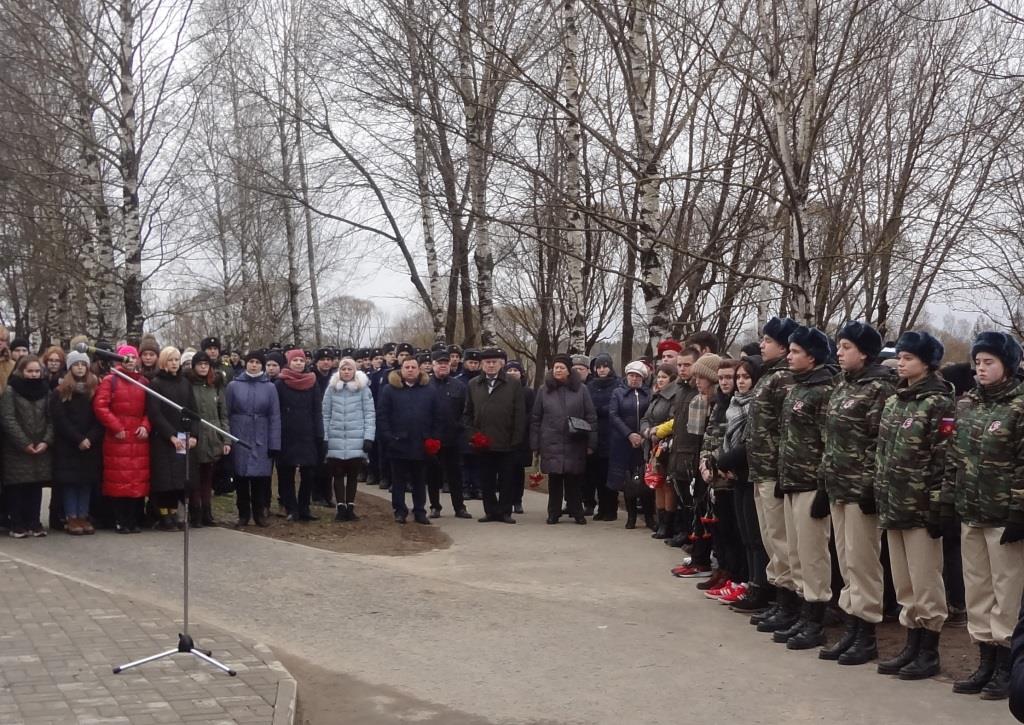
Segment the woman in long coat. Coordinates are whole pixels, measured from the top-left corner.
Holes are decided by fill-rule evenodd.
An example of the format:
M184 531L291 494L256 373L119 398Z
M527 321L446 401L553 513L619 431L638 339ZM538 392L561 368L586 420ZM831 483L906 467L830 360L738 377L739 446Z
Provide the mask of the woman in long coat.
M611 356L606 353L601 353L594 357L591 366L593 373L586 383L587 388L596 411L598 423L597 427L598 437L597 445L587 459L582 495L585 515L593 515L595 520L607 520L617 506L617 491L609 489L606 484L608 476L609 460L609 443L611 432L609 414L609 408L613 395L622 385L622 381L615 372Z
M60 485L63 491L65 514L67 518L66 529L71 535L92 534L96 531L89 520L91 493L100 485L102 474L102 445L104 430L94 412L92 403L99 381L89 368L90 362L86 354L74 351L67 356L68 372L51 396L50 411L55 430L53 468L54 483Z
M264 360L262 353L253 351L245 355L245 370L228 385L226 394L227 410L232 433L247 445L235 445L231 450L237 488L238 527L248 525L251 517L260 526L266 526L265 511L270 502L272 465L281 448L281 421L278 394L273 384L263 372Z
M644 459L643 437L640 432L642 421L651 400L651 393L643 384L648 371L643 361L635 361L628 364L625 371L626 385L615 390L608 408L609 418L609 458L607 487L615 496L614 502L602 520L617 521L617 492L625 489L628 480L643 473ZM627 500L628 515L627 528L635 528L637 509L635 496Z
M198 486L194 486L190 494L190 526L215 526L212 510L213 487L218 465L223 457L230 454L231 449L230 440L205 425L200 424L196 431L198 442L194 453L199 465ZM205 351L199 351L193 356L188 377L191 383L197 413L207 421L230 434L230 428L226 409L225 390L227 382L219 371L212 369L211 359Z
M317 519L310 513L310 504L318 466L321 461L322 442L324 438L321 389L317 385L316 373L305 371L306 362L303 351L297 349L286 352L286 366L282 368L274 383L278 393L281 421L281 451L276 460L279 496L289 521L309 521ZM296 470L301 478L296 499L295 480Z
M103 444L103 477L102 494L113 499L116 532L124 534L140 532L141 501L149 492L150 479L149 444L150 423L146 414L146 391L110 372L101 382L93 399L94 412L106 431ZM115 368L144 386L148 383L143 376L135 370L139 354L133 346L120 346L117 353L126 359Z
M12 522L10 535L14 538L47 535L40 521L42 488L51 482L52 476L50 447L53 443L53 428L48 408L49 382L44 377L42 365L37 356L25 355L16 364L0 403L0 421L3 431L3 487L7 490Z
M178 504L183 500L187 487L190 491L199 484L199 460L194 450L198 442L196 430L199 424L192 420L184 427L182 413L152 395L147 400L147 412L152 428L150 456L151 468L151 493L159 514L157 529L171 531L184 526L177 521ZM149 383L152 390L188 410L195 410L196 405L191 383L181 372L181 355L177 348L168 346L160 351L156 365L157 371ZM187 482L186 486L186 457L188 461Z
M346 357L339 362L339 369L331 378L322 399L322 422L326 445L326 456L328 469L332 478L337 506L335 521L355 521L359 518L355 512L354 503L359 475L363 470L376 435L376 416L368 377L357 369L354 359Z
M586 524L581 499L581 486L586 464L586 457L597 446L597 414L586 387L571 367L572 361L568 355L561 354L554 357L550 374L536 397L531 417L530 437L532 449L540 454L542 472L548 474L549 486L547 524L556 524L560 518L564 493L568 509L577 524ZM590 428L590 433L575 433L570 431L569 417L583 419Z

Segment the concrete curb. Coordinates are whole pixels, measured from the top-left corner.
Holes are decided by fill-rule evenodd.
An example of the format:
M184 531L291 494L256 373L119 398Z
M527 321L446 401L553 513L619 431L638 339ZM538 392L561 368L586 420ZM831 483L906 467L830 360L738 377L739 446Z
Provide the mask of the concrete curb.
M274 705L274 716L271 725L294 725L297 701L297 682L284 665L276 659L271 649L263 643L254 643L253 649L270 669L280 673L281 677L278 683L277 693Z

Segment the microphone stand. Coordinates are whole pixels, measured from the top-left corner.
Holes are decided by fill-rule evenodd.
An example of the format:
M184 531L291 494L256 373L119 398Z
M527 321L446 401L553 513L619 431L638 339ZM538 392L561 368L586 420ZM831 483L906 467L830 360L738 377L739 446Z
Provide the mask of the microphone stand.
M190 452L188 441L192 422L196 421L217 432L239 446L250 448L243 441L202 418L199 414L176 403L115 368L111 368L111 373L143 390L149 395L170 406L181 413L179 440L184 438L185 443L184 452L185 516L183 538L183 631L178 634L178 647L121 665L113 667L113 674L119 674L126 670L181 653L189 654L217 668L232 677L236 676L236 671L212 657L212 652L198 647L189 632L189 568L190 514L189 491L191 482L189 460Z

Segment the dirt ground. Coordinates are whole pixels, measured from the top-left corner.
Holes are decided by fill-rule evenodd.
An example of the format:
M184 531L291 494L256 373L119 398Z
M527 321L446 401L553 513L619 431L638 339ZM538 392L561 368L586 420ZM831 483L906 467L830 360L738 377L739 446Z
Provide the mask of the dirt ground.
M437 549L447 549L451 544L451 538L435 526L423 526L412 522L402 525L395 524L390 504L378 496L357 493L356 510L361 519L356 522L334 522L335 509L313 506L312 513L320 518L310 522L288 522L279 511L276 502L271 506L270 526L263 528L253 525L245 527L246 532L341 553L394 555L401 556ZM222 526L232 527L237 519L234 495L214 497L214 516Z

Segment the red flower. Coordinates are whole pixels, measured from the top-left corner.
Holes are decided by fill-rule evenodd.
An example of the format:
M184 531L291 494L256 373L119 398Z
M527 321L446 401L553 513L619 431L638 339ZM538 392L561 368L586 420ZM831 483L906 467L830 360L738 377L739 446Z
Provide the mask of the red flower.
M942 418L938 429L941 437L946 438L950 437L956 432L956 423L954 418Z
M440 440L433 438L428 438L424 440L424 450L428 455L433 456L439 452L442 446Z
M533 473L528 475L529 484L529 488L533 489L538 488L543 480L544 476L543 474L538 472L539 473Z
M491 441L489 437L481 432L474 433L470 440L470 445L476 449L488 449L491 445Z

